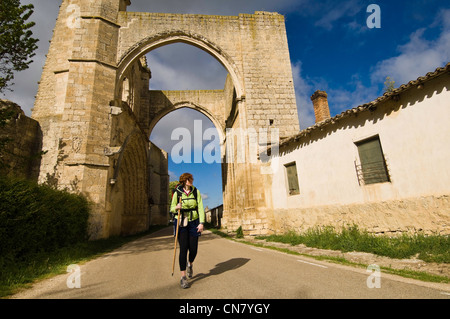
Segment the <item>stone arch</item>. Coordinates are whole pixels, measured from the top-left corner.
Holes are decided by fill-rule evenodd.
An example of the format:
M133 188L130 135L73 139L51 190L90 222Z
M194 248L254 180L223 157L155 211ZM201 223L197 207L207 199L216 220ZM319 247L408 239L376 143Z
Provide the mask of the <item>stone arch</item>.
M218 60L229 73L236 91L236 95L240 99L244 98L245 96L243 85L243 78L232 58L223 50L218 46L204 37L198 34L181 31L169 31L146 37L127 50L119 59L116 80L116 89L115 96L120 97L120 84L126 71L136 59L155 49L165 45L181 42L187 44L192 45L210 54Z
M149 145L147 128L153 117L171 103L191 101L203 106L222 127L242 130L267 128L278 129L282 138L298 133L299 128L285 23L283 16L276 13L258 11L253 14L240 14L236 16L126 12L126 0L97 0L94 5L82 6L80 24L76 29L66 23L73 13L67 9L73 0L63 0L53 34L35 101L32 117L39 122L43 132L42 148L50 151L42 156L39 178L42 183L49 174L57 177L58 186L71 185L75 176L80 176L77 184L94 202L94 218L102 222L97 236L104 237L117 234L105 226L110 222L123 217L124 226L118 225L119 233L134 232L150 220L149 215L140 214L132 196L141 196L136 193L124 192L123 188L136 189L146 181L131 180L139 167L163 176L168 155L161 152L154 167L150 165ZM225 67L229 75L223 95L227 97L225 109L217 103L208 106L203 94L196 99L170 95L163 103L151 108L139 106L157 105L151 103L152 93L134 90L130 104L122 100L121 89L123 77L127 74L136 75L135 86L143 88L151 75L142 68L132 74L132 64L144 66L139 59L155 48L177 42L192 45L212 55ZM252 233L267 231L273 203L266 197L260 163L247 163L227 163L223 165L224 197L224 225L231 230L245 224ZM239 191L243 194L242 201L231 201ZM123 178L125 171L129 169L130 179ZM157 188L168 189L162 181ZM245 156L250 157L250 150L247 146ZM116 185L112 185L113 176L117 177ZM129 137L125 146L123 136ZM134 218L137 222L126 224ZM139 131L130 135L135 128ZM74 132L79 139L74 140ZM153 208L154 203L146 203ZM133 212L129 217L125 212ZM153 168L159 165L159 171Z
M215 118L213 114L206 108L195 103L187 101L182 101L184 102L179 102L170 107L163 109L157 113L151 121L149 127L149 132L151 133L153 129L160 120L165 116L174 111L184 108L189 108L198 111L204 115L213 123L219 134L220 141L220 145L223 145L225 141L225 128L221 122Z
M127 235L146 230L149 224L148 189L148 143L143 137L142 133L136 129L127 136L123 145L119 151L117 160L114 168L113 179L111 180L113 196L112 209L110 220L110 233L118 235Z

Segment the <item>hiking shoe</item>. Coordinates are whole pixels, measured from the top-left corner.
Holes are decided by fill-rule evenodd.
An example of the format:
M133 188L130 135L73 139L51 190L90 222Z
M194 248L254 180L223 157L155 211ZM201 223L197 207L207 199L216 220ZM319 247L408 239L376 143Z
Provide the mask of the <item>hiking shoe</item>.
M191 264L189 265L187 265L187 269L186 269L188 277L191 278L192 278L193 274L193 265Z
M186 277L182 277L180 281L181 288L185 289L190 287L189 283L188 282Z

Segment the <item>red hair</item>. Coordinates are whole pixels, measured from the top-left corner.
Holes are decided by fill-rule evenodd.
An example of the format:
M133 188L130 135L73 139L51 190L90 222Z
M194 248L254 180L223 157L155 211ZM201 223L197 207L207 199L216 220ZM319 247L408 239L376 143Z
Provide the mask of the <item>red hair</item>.
M193 181L193 175L189 173L184 173L180 176L179 181L180 183L184 185L185 185L187 180L191 180L192 179Z

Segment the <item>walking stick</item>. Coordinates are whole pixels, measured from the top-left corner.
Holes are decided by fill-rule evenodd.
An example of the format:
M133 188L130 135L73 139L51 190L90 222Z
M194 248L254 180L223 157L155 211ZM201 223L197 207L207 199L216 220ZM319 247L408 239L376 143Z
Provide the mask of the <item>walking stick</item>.
M180 208L178 211L177 225L176 230L175 243L173 259L172 272L172 277L174 273L175 263L176 256L177 244L178 233L179 229L181 216L180 215ZM180 198L179 203L181 203L181 195Z

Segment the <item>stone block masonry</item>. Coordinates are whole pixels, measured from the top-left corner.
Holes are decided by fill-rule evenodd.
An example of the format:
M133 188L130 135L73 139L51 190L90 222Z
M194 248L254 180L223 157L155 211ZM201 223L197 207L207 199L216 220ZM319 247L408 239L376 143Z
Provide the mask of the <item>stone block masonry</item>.
M225 129L236 128L244 130L277 129L281 138L299 132L297 109L284 18L281 14L260 11L234 16L126 12L128 0L63 0L39 86L32 117L41 124L43 135L43 149L48 150L41 162L39 182L53 181L60 188L75 187L74 191L85 193L94 203L94 213L92 221L94 237L107 237L113 234L128 234L142 230L157 220L163 221L164 198L155 193L158 185L166 189L167 166L156 164L168 161L162 150L152 149L148 139L157 120L175 108L183 106L196 109L208 116L220 131L221 145L225 145ZM148 84L151 74L143 58L148 51L180 41L195 46L212 55L225 67L229 74L224 90L213 92L148 92ZM254 232L268 224L266 210L272 206L264 191L259 163L250 163L248 146L245 164L223 164L224 204L224 223L232 219L237 227L245 221ZM165 97L170 103L154 102L158 94ZM247 216L260 216L254 222Z
M42 133L38 122L26 116L19 105L7 100L0 100L0 110L7 110L12 112L12 117L6 120L6 125L0 128L0 141L2 141L2 147L0 150L0 173L11 176L30 179L37 181L39 171Z

